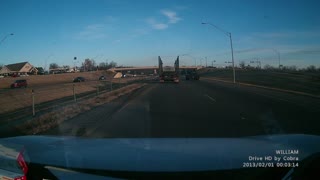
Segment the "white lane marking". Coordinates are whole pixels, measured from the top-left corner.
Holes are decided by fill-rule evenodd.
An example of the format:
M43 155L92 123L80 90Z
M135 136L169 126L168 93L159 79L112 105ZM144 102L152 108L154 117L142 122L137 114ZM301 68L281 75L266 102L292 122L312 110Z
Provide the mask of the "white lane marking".
M297 105L300 105L298 103L292 102L292 101L281 98L275 96L263 94L252 91L250 91L251 93L262 96L277 100L282 101L283 101Z
M120 112L124 109L127 107L125 106L127 106L131 103L129 103L125 104L120 110L117 111Z
M208 95L206 93L204 96L208 97L210 100L216 102L216 100Z

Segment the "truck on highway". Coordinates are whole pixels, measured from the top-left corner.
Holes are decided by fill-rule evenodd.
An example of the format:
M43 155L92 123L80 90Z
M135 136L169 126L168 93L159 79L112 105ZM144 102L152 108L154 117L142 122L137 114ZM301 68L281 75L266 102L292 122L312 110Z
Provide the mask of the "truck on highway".
M173 81L171 82L179 83L179 55L177 58L174 64L174 67L167 66L163 67L163 63L160 56L158 56L159 68L159 78L161 83L165 82L166 81Z
M192 70L194 71L188 71L186 74L186 80L199 80L200 78L199 74L195 71L197 70Z

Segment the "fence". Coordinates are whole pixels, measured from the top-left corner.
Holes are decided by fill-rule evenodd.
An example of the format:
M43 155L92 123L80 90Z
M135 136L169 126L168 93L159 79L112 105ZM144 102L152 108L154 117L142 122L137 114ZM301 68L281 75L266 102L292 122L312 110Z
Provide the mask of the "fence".
M30 87L26 88L12 89L2 90L0 93L0 101L3 106L0 109L0 123L5 123L13 120L20 119L26 117L35 116L49 111L53 108L60 107L68 104L75 103L88 98L93 97L102 93L114 90L136 82L142 82L146 78L142 78L138 78L120 79L112 79L101 81L89 81L77 83L69 83L57 85L51 85L39 87Z

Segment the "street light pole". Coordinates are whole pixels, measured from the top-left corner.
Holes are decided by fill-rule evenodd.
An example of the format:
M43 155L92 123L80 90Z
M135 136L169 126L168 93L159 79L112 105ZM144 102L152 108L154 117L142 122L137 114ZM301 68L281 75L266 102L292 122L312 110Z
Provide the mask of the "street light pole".
M281 65L280 60L280 52L275 49L272 49L273 51L277 53L278 57L278 61L279 65L278 67L280 70Z
M207 57L205 57L206 61L206 69L207 67Z
M235 83L235 72L234 61L233 46L231 33L229 33L230 42L231 46L232 61L233 67L233 83Z
M236 77L235 76L235 68L234 64L235 66L234 59L233 48L232 37L231 32L228 32L213 24L209 23L202 22L201 24L206 25L210 25L222 32L229 37L230 41L231 49L232 60L233 72L233 83L237 82L235 80Z
M4 36L4 37L0 42L1 45L7 37L11 35L11 36L15 34L11 33Z
M278 52L278 56L279 66L279 70L281 68L280 57L280 52Z

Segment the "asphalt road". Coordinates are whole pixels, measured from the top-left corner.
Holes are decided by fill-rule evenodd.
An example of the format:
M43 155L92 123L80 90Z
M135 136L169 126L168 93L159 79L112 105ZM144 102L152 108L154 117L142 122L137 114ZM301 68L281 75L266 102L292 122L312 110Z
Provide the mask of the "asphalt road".
M106 104L79 115L63 123L58 127L44 133L47 135L64 135L88 137L126 137L130 138L141 137L238 137L271 134L293 133L310 134L320 135L320 99L252 87L241 86L228 83L205 80L198 81L182 81L178 84L170 83L161 84L156 82L151 83L129 95L124 96L111 103Z

